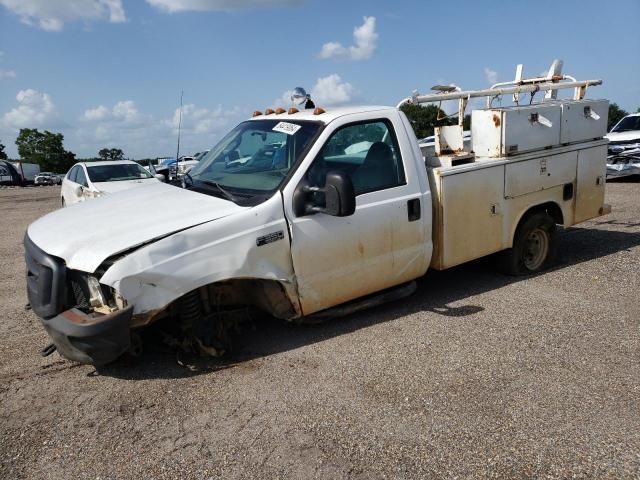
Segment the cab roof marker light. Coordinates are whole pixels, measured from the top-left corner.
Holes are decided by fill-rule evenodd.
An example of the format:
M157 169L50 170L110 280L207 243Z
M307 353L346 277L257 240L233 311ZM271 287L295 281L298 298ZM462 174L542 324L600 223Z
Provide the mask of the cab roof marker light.
M270 108L267 108L265 111L265 115L270 115L274 113L274 110Z
M255 111L254 111L252 116L254 117L261 116L262 114L262 112L257 110Z
M294 114L299 112L300 111L296 108L294 107L290 107L292 108L289 108L288 113L290 115Z
M325 111L325 110L319 107L317 107L316 109L315 107L313 114L316 115L320 115L326 112Z
M275 110L275 114L281 114L286 112L286 110L280 107L279 107Z

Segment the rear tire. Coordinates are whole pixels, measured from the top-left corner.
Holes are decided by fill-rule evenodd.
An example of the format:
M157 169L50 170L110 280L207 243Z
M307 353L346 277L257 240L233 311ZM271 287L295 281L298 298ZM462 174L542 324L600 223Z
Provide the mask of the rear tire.
M548 268L555 258L557 249L556 241L557 231L555 222L551 216L544 212L537 212L523 219L517 229L513 243L513 247L500 253L498 258L500 270L509 275L519 276L532 274Z

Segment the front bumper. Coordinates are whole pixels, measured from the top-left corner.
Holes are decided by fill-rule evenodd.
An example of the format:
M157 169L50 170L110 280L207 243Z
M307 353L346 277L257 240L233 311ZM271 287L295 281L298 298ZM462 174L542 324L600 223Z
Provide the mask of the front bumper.
M61 355L70 360L85 364L100 366L115 360L130 348L130 329L129 324L133 311L133 306L129 306L124 309L104 315L86 314L75 308L63 312L49 319L40 319L44 327Z
M30 305L40 320L61 355L73 361L97 365L103 365L114 360L130 348L130 322L133 311L133 305L108 314L83 313L91 310L86 300L86 294L82 294L83 299L73 291L78 289L77 281L74 285L74 272L66 268L64 261L45 252L36 245L25 235L24 243L27 272L27 292ZM83 310L75 307L82 305Z

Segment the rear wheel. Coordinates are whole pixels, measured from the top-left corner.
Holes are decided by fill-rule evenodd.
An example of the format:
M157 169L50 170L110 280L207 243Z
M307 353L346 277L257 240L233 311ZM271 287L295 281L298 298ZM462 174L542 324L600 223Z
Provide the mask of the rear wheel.
M555 258L556 250L556 225L553 219L545 212L537 212L524 219L517 229L512 248L502 251L499 258L499 266L502 271L510 275L526 275L538 272L548 267Z

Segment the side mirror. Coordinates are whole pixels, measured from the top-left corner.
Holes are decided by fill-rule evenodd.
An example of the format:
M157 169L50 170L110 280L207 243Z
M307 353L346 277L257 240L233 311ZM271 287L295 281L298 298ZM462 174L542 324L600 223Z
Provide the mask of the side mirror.
M166 180L166 179L165 175L157 173L157 174L154 175L155 178L162 182L165 182Z
M327 173L324 188L310 186L305 182L301 183L294 194L293 203L294 213L298 216L302 216L317 213L324 213L328 215L340 217L349 216L355 212L356 202L356 197L352 181L349 175L341 171L331 171ZM319 205L314 202L315 198L314 193L324 193L324 205Z
M74 194L78 197L82 195L84 189L82 185L76 185L73 190Z

